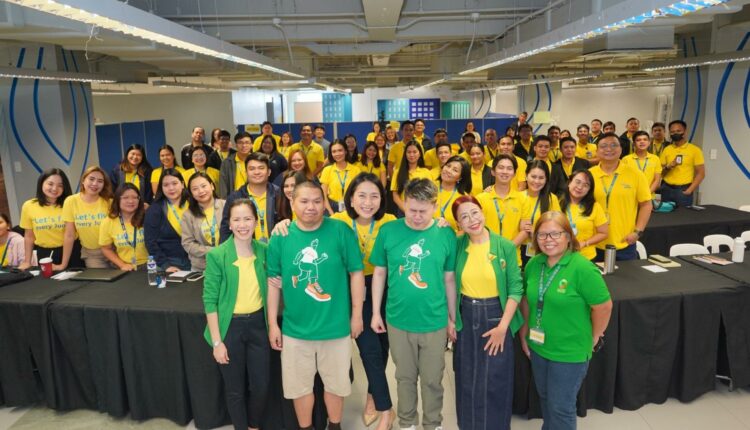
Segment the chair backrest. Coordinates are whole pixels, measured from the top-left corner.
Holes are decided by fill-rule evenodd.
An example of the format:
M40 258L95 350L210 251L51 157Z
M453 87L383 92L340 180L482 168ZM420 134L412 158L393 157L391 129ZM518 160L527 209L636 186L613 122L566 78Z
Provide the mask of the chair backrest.
M746 242L750 242L750 230L746 231L744 231L741 235L742 240Z
M638 255L639 255L639 259L643 260L648 258L647 250L646 250L645 246L642 242L638 241L636 243L636 247Z
M741 211L750 212L750 205L743 205L738 208Z
M673 257L685 255L710 254L709 250L704 246L699 244L687 243L681 244L675 244L670 247L669 256Z
M730 253L734 247L734 239L728 235L718 234L711 234L713 235L708 235L703 238L703 245L710 250L711 253L720 253L720 245L728 246Z

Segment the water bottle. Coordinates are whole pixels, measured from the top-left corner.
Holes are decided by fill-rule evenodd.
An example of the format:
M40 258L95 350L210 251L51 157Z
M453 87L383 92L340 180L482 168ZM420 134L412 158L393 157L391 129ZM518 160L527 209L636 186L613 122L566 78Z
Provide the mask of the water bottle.
M740 237L736 237L735 240L732 255L732 261L736 263L744 263L745 244L744 240Z
M159 275L157 267L155 260L153 256L149 256L147 262L148 281L149 285L153 286L157 286L159 282L158 281Z
M604 274L611 274L615 272L616 249L614 245L606 245L605 250L604 270Z

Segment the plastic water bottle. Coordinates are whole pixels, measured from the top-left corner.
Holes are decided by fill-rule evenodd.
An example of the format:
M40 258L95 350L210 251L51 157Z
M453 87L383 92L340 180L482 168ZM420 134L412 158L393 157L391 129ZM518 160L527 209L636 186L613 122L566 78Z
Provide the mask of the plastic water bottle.
M153 286L157 286L159 282L158 281L159 275L157 267L155 260L153 256L149 256L147 262L148 281L149 285Z
M744 263L745 243L741 237L737 237L734 244L732 256L732 261L736 263Z

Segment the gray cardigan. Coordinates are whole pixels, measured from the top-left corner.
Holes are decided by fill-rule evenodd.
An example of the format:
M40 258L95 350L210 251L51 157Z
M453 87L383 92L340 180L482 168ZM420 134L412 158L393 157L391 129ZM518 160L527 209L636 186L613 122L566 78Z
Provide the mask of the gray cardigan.
M222 162L220 170L220 177L217 191L219 198L226 199L235 189L234 185L237 165L236 159L234 156L228 157Z
M183 215L181 222L182 236L181 242L183 247L187 253L193 269L203 271L206 266L206 254L214 247L205 238L201 231L202 225L206 220L203 218L197 218L190 210L186 210ZM214 218L216 221L216 237L220 238L220 229L225 201L217 198L214 202Z

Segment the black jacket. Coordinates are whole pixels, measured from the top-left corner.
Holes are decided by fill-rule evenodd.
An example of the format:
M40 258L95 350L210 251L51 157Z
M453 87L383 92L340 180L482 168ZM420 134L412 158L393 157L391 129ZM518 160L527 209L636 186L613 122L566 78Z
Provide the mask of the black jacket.
M568 185L569 178L565 172L562 165L562 161L559 160L552 164L552 169L550 181L550 191L560 198L564 195ZM590 163L584 159L576 157L573 164L572 172L579 170L586 170L590 168Z
M208 157L207 166L212 167L218 170L222 169L221 168L222 161L219 151L213 151ZM233 157L237 150L230 148L228 154L226 158L230 158Z
M191 159L192 143L188 143L181 148L181 161L182 167L186 170L193 168L194 166ZM207 154L207 165L211 167L216 167L208 163L210 159L213 152L213 148L211 146L203 144Z

